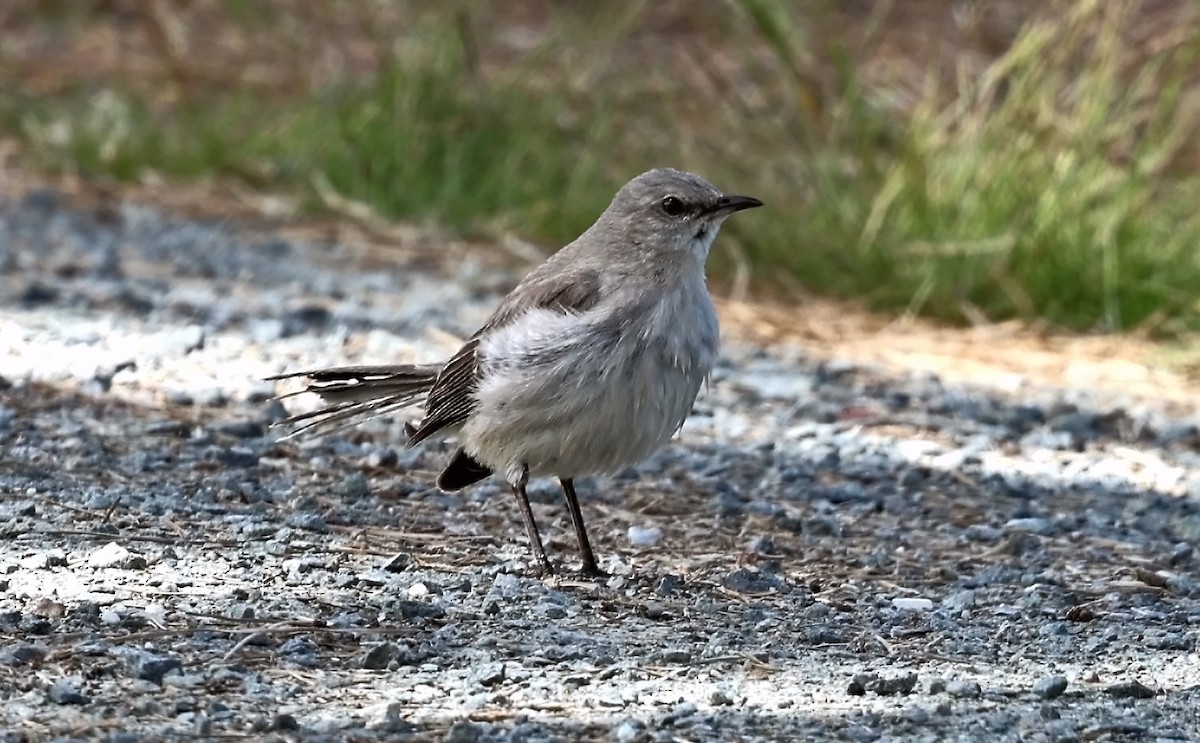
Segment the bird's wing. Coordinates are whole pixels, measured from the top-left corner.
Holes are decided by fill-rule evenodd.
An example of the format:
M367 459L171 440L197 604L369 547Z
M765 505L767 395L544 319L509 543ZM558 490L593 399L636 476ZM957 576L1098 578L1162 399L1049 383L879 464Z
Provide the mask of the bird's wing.
M550 309L564 313L584 312L597 304L601 297L601 276L598 271L587 269L564 274L543 273L536 271L519 284L502 302L488 322L468 340L442 368L427 397L424 418L410 434L410 447L443 429L464 422L473 410L476 403L474 394L479 384L480 367L477 353L481 338L490 330L506 326L533 308Z

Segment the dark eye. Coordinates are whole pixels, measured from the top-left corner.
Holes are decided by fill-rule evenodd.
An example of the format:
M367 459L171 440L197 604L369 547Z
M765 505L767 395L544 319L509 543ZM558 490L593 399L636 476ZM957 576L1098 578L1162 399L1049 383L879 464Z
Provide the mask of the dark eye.
M673 196L666 196L661 203L661 208L666 215L673 217L677 217L683 214L686 210L683 201L677 197Z

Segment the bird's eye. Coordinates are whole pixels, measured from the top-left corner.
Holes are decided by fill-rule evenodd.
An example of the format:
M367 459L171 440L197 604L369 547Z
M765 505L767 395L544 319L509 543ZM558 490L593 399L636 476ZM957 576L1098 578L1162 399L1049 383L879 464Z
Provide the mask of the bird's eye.
M673 217L677 217L683 214L686 209L682 200L675 196L666 196L661 203L661 208L666 215Z

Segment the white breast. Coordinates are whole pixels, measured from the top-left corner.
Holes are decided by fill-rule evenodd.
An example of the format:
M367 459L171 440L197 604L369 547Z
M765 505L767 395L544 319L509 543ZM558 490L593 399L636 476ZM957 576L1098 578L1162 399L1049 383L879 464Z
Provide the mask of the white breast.
M477 407L462 429L462 444L472 456L513 481L527 465L531 476L548 475L567 477L614 472L637 463L666 443L682 424L717 357L716 315L700 274L698 282L688 282L663 296L655 307L632 316L618 327L608 320L612 309L603 305L585 314L568 314L542 309L534 310L485 338L480 347L483 375L477 395Z

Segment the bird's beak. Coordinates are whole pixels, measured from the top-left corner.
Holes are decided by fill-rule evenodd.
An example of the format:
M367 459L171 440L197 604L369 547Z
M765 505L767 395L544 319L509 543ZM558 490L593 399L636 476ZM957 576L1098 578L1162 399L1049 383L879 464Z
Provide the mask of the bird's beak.
M713 206L706 210L708 214L721 214L726 215L743 210L763 206L763 203L758 199L749 196L729 195L723 195L717 200Z

